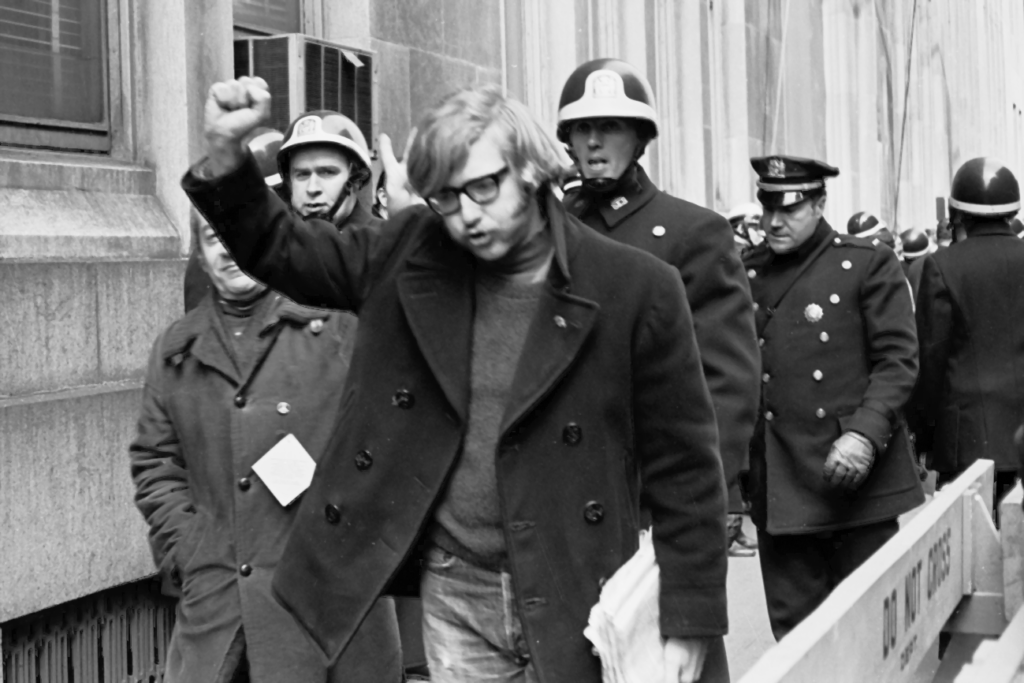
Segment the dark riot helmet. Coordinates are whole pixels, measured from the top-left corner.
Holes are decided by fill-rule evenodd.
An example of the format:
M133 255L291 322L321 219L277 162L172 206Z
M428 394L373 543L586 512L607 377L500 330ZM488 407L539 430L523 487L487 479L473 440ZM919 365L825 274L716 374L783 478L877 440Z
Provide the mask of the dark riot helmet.
M1016 214L1021 208L1021 197L1018 181L1008 167L994 159L986 157L978 157L965 162L956 173L952 181L949 202L950 207L972 216L1008 218Z
M302 114L291 123L284 135L284 140L277 155L277 164L283 181L287 182L289 175L290 157L293 152L302 147L314 145L324 145L338 147L352 163L350 184L356 190L360 189L372 176L369 150L364 136L355 123L347 117L337 112L326 110L319 110Z
M900 238L902 239L904 251L904 256L907 261L913 261L936 251L937 245L931 239L928 234L924 229L916 228L911 228L901 233Z
M568 144L571 125L576 120L595 118L617 118L630 119L636 121L638 137L646 141L654 139L659 132L653 91L647 79L633 66L621 60L603 58L590 61L580 66L570 75L563 88L559 102L557 136L561 142Z

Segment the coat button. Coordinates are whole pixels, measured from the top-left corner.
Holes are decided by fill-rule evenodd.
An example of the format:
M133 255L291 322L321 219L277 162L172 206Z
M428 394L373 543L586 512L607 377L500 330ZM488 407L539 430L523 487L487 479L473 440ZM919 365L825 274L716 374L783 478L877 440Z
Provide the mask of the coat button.
M852 262L848 260L844 260L841 265L841 267L845 270L850 270L852 267Z
M770 381L770 377L769 373L764 373L762 376L762 381L763 383L767 383Z
M753 279L757 276L757 271L753 269L748 269L747 274L748 278Z
M374 462L371 453L367 450L363 449L358 452L355 457L355 465L358 470L364 471L370 468Z
M764 338L760 338L759 337L758 342L759 347L763 347L765 344L765 340Z
M402 409L411 409L415 403L414 395L408 390L403 388L396 391L392 398L392 406Z
M839 237L835 237L834 240L833 239L835 245L839 245L841 244L841 240Z
M819 370L816 369L812 374L813 378L817 381L821 381L823 378L823 373Z
M592 524L597 524L602 521L604 514L604 510L603 505L595 501L591 501L586 504L584 511L584 518L587 523Z
M326 521L332 525L336 525L340 522L341 516L340 508L337 505L329 504L325 506L324 512Z
M666 230L664 226L659 225L652 228L652 234L656 237L661 237L666 234Z
M774 416L773 412L769 411L767 411L764 416L766 421L770 421L769 422L773 420L775 416Z
M823 418L826 416L826 412L823 408L819 408L815 411L815 415L819 418Z
M321 319L313 319L309 324L310 331L315 335L321 334L324 326L324 321Z
M571 446L576 446L582 441L582 429L578 424L570 422L564 427L562 436L564 444Z
M753 302L752 307L755 312L759 310L760 308L758 302Z
M287 415L290 411L290 407L289 403L285 402L279 402L276 407L277 411L280 415Z
M249 577L252 573L252 569L251 565L247 564L242 564L239 568L239 573L244 577Z
M554 322L557 327L561 329L565 329L567 327L567 323L564 317L559 315L555 315L554 318Z
M826 343L828 342L830 338L827 332L822 331L819 336L819 338L822 343Z
M248 491L251 487L251 480L247 477L243 477L238 480L238 488L242 491Z
M832 304L837 304L840 302L840 298L838 294L832 294L830 295L829 300Z
M247 404L247 400L245 396L241 394L239 394L234 397L234 405L239 408L243 408Z

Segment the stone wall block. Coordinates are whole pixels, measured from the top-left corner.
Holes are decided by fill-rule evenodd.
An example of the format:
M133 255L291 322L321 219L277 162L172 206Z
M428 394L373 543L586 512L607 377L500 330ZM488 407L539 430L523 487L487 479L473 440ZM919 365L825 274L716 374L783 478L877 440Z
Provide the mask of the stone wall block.
M135 383L84 388L40 397L0 400L0 549L0 623L33 612L152 574L154 570L146 539L147 527L134 506L127 449L134 432L142 392Z
M371 36L378 39L436 53L442 53L444 48L443 29L444 24L442 0L377 0L373 5L370 20Z
M445 54L484 67L500 70L502 65L501 4L496 0L443 0L444 34Z
M377 110L379 114L379 124L378 133L387 133L392 139L398 155L402 153L406 137L417 116L423 112L411 112L409 96L410 90L410 49L404 46L380 40L372 40L372 48L375 52L375 68L377 72ZM373 147L378 147L376 140L370 142Z
M157 335L183 314L183 279L186 260L175 259L164 261L138 261L94 265L97 271L96 281L99 328L99 372L101 381L115 381L132 378L144 380L149 351Z
M419 50L410 50L410 108L416 118L428 109L436 105L443 96L459 88L474 86L477 80L476 67L466 62Z

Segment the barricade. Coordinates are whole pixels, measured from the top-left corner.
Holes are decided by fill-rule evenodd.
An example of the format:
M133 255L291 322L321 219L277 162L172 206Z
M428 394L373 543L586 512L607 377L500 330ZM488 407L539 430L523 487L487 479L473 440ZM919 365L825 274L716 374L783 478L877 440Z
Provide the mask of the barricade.
M740 683L862 683L899 683L919 680L918 668L942 632L949 634L950 643L935 680L994 683L1024 683L1024 549L1024 512L1021 508L1021 484L1000 505L1001 536L992 519L994 463L982 459L946 487L873 556L838 586L818 609L765 654L742 679ZM966 665L980 639L1002 637L976 652L975 661Z

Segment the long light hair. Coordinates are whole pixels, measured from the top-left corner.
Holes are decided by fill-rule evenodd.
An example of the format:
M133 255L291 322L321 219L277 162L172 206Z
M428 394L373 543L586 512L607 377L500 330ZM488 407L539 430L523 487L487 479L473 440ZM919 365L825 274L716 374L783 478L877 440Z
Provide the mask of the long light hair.
M407 162L409 182L419 195L427 197L444 187L451 175L463 166L473 145L493 126L500 132L500 146L503 156L516 177L533 192L546 185L558 184L568 171L558 144L521 102L503 95L499 86L489 85L457 91L447 96L421 119Z

